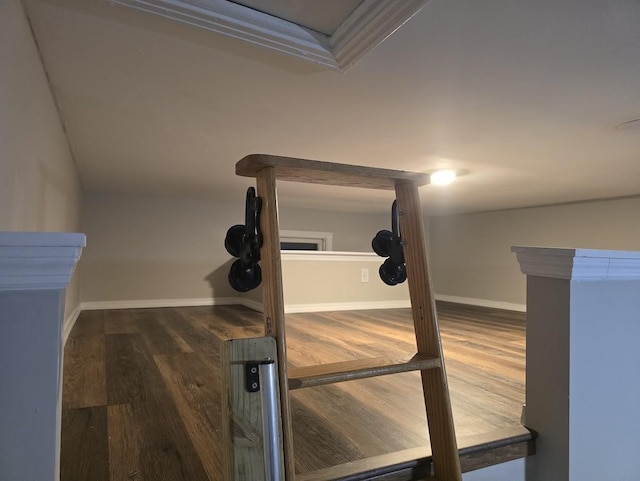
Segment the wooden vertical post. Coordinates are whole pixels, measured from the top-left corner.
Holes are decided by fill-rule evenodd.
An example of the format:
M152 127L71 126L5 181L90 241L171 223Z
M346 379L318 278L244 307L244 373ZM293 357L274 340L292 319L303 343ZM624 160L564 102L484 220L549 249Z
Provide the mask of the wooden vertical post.
M265 167L257 173L257 195L262 198L261 227L263 238L263 245L261 249L261 261L263 284L263 303L265 327L265 335L275 337L277 346L280 390L285 471L286 481L293 481L295 477L295 471L289 390L288 384L284 306L279 231L278 210L275 167Z
M270 337L234 339L222 343L221 353L222 377L222 389L223 435L225 454L224 474L223 479L227 481L263 481L270 479L265 469L265 438L267 434L263 429L264 424L263 415L265 409L261 392L248 392L246 388L245 367L247 362L262 360L268 358L275 359L277 354L276 341ZM279 451L281 440L281 432L278 432L278 445L274 447ZM261 391L267 387L262 383ZM274 481L282 481L283 477Z
M400 216L400 232L405 243L404 250L418 353L443 358L434 297L429 272L424 227L417 184L411 183L397 183L395 188ZM441 369L422 370L421 373L434 467L436 478L443 481L461 481L461 473L445 368L443 360Z
M517 256L521 271L527 276L526 389L525 426L537 432L534 480L556 479L565 481L600 480L638 480L638 459L637 448L640 444L640 412L638 405L640 386L638 382L640 323L640 252L566 248L512 247Z

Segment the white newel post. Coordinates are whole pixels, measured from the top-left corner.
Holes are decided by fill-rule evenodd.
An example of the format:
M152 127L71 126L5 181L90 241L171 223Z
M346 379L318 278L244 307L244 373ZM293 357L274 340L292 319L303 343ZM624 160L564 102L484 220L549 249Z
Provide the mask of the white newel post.
M513 247L523 273L527 275L526 406L524 425L538 432L537 447L527 479L550 481L630 481L640 479L640 307L640 252L522 247Z
M0 481L57 481L59 476L61 393L63 350L62 337L65 291L86 240L83 234L50 233L0 232Z

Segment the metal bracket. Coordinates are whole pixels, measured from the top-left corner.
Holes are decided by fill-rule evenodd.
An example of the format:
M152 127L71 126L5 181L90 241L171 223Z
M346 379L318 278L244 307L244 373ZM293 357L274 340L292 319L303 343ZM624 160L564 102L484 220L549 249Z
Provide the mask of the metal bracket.
M268 358L260 361L248 361L245 366L245 386L247 391L251 393L260 392L260 366L265 365L274 364L275 360Z

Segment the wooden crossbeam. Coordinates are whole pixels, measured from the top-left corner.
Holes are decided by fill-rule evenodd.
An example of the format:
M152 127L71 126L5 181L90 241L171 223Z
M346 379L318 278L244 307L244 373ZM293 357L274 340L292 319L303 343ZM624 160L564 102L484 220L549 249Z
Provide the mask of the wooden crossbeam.
M289 386L291 390L328 384L412 371L441 367L440 358L418 354L408 356L404 359L393 359L386 357L378 357L323 364L289 369Z
M236 175L248 177L257 177L259 172L266 167L273 167L277 179L297 182L387 190L393 190L397 184L412 183L420 186L430 183L429 174L335 163L262 154L253 154L245 157L236 164Z

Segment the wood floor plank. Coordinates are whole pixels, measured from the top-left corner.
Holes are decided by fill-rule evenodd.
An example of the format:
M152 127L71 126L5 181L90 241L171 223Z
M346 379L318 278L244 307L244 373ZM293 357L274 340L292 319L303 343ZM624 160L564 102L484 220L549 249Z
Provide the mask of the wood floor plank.
M96 335L105 334L105 322L110 318L110 311L98 310L100 311L82 311L77 320L68 338L78 338L91 337Z
M373 399L366 403L360 403L339 385L325 386L311 390L292 392L292 400L303 407L309 412L313 412L316 418L313 423L318 423L331 432L348 441L361 454L356 459L384 454L424 443L426 432L426 421L414 431L405 430L394 421L388 414L370 408ZM306 442L317 446L309 452L304 472L329 467L336 447L330 445L322 447L316 433L308 429L310 423L298 418L298 412L294 410L294 439L297 452L303 449Z
M220 380L220 371L217 367L210 364L197 354L182 354L178 355L164 355L154 356L155 361L174 402L188 434L208 476L210 481L223 481L221 467L223 463L221 444L221 423L218 415L221 409L219 392Z
M219 338L206 328L205 324L212 315L212 313L194 308L186 309L170 308L165 310L162 320L164 326L166 326L179 333L182 339L196 352L214 361L219 359Z
M105 336L101 331L89 334L69 336L65 348L63 390L66 394L63 399L63 407L68 408L77 408L106 405L107 401L106 382L106 369ZM76 321L84 324L83 319Z
M172 338L178 348L178 350L184 353L193 353L194 350L185 340L178 332L178 331L171 326L163 316L159 316L157 321L162 329L166 331L168 335Z
M140 333L135 334L115 334L106 336L107 376L107 399L109 405L126 404L157 399L161 401L168 395L148 347Z
M121 481L199 479L221 481L220 410L220 343L226 339L261 336L263 327L261 314L240 306L205 306L199 307L82 312L67 342L63 401L66 411L81 420L92 412L70 409L87 405L107 410L106 432L98 430L109 448L108 479ZM304 473L373 456L392 456L393 451L418 449L429 443L419 373L405 373L293 391L292 401L297 472ZM440 304L439 319L457 435L463 438L518 426L524 395L524 357L525 315L492 309ZM289 366L296 367L382 356L393 357L415 350L411 315L408 309L287 314ZM76 454L63 457L62 481L75 481L77 474L86 472L85 455L98 456L83 438L82 424L64 424L63 448Z
M126 309L121 310L115 310L109 311L109 314L105 320L105 334L130 334L139 332L139 319L136 314L139 310Z
M333 429L325 423L325 419L315 410L306 406L292 398L291 408L292 410L295 460L295 469L298 474L316 470L323 465L335 465L366 457L355 443L341 431ZM318 453L324 453L320 463Z
M368 379L356 382L343 383L332 388L342 390L357 403L366 407L374 418L384 420L379 425L393 424L394 428L401 430L403 447L426 444L428 440L426 429L426 414L424 410L424 402L420 396L420 373L406 373L399 375L395 375L392 382L382 379ZM323 387L305 394L311 398L317 390L321 395ZM416 394L407 397L407 392ZM389 452L393 450L390 446L386 448ZM294 398L300 394L296 392ZM402 405L402 409L397 408ZM411 413L410 417L406 413Z
M146 343L151 354L166 354L186 352L193 352L193 350L175 330L169 325L169 329L165 329L162 323L164 316L164 309L140 309L136 311L137 325L142 337Z
M63 434L61 442L61 479L68 481L109 481L109 463L107 420L106 406L75 409L63 409L61 425ZM81 456L78 455L81 450Z
M208 477L196 452L192 445L174 405L170 402L160 403L153 400L128 404L108 406L108 418L110 469L110 481L153 481L157 480L168 481L208 481Z
M139 480L144 479L142 475L144 471L143 461L141 455L142 447L145 441L143 437L143 430L139 428L136 419L136 414L131 403L108 406L109 457L110 461L110 481L121 481L130 479Z

